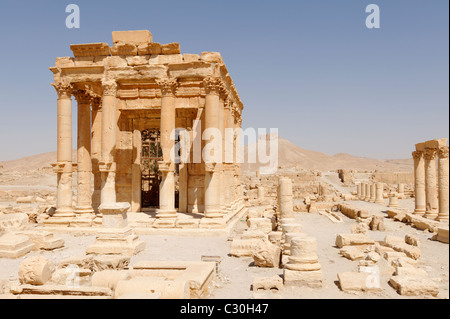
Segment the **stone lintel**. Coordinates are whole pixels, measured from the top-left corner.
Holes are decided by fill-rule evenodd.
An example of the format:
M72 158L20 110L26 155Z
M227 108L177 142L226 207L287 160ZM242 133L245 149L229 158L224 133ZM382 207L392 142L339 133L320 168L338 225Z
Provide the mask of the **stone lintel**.
M113 31L112 34L113 43L115 44L118 43L122 43L138 45L142 44L151 43L153 42L153 37L150 31L148 30L134 30L130 31Z
M426 148L438 149L439 148L447 145L447 138L440 138L442 139L438 139L427 141L424 143Z
M73 52L74 56L75 57L85 57L106 56L110 56L111 54L109 45L106 43L91 43L89 44L79 44L71 45L70 47Z

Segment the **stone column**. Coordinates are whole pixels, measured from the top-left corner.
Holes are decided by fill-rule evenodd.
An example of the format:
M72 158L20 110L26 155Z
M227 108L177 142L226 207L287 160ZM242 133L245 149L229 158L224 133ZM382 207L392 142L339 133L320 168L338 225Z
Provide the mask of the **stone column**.
M365 196L364 200L366 201L370 201L370 184L368 183L366 184L365 185Z
M399 207L398 196L398 194L391 194L391 196L389 198L389 203L388 207L392 207L394 208Z
M449 221L449 146L444 146L439 148L438 155L438 167L439 201L439 210L437 220L440 221Z
M360 199L361 197L361 183L357 184L357 198Z
M431 148L427 148L425 151L425 179L426 201L426 208L425 217L431 219L435 219L438 214L438 203L437 192L436 169L436 159L437 149Z
M210 218L217 218L223 215L220 209L220 177L219 166L217 162L216 156L215 156L207 162L205 159L205 185L204 189L205 211L205 217ZM221 88L221 80L218 78L210 78L204 78L204 84L206 93L205 104L205 130L212 129L219 129L219 121L220 109L219 92ZM211 148L212 145L217 145L218 141L211 139L205 143L205 147ZM218 150L214 146L214 156Z
M358 198L362 201L364 201L365 199L366 194L365 196L366 188L366 183L361 183L361 196Z
M101 174L99 169L99 165L101 161L101 145L102 123L102 119L101 98L95 97L92 101L92 109L91 142L91 154L93 177L93 181L94 189L92 195L92 207L95 213L98 213L98 208L101 203L101 189L102 185Z
M290 286L294 285L301 286L305 285L316 288L322 287L323 276L317 253L317 242L315 238L307 237L299 237L291 239L291 245L289 261L286 265L284 271L284 279L285 285Z
M95 212L92 207L91 196L91 176L92 172L91 153L91 104L92 98L89 93L83 90L78 90L73 93L78 103L78 123L77 146L77 205L75 209L75 213L80 214L87 214Z
M132 176L132 195L131 212L139 212L141 209L141 196L142 192L141 183L141 162L142 142L141 131L137 129L133 129L133 153Z
M371 184L370 187L370 202L375 203L376 199L376 188L375 184Z
M114 81L106 81L102 83L103 90L102 107L102 127L101 150L101 157L100 170L102 174L101 206L105 206L116 203L115 179L116 171L115 157L116 141L117 118L116 107L116 103L117 83Z
M159 169L162 174L162 180L160 186L160 206L157 215L158 218L176 218L175 199L175 180L174 176L175 168L175 164L171 157L171 152L174 148L174 141L171 136L175 129L175 120L176 116L175 101L175 92L178 84L176 79L163 79L157 81L157 83L161 89L162 96L161 105L161 123L160 127L161 137L161 147L163 155L163 161L159 162Z
M278 188L278 207L280 214L280 219L282 220L288 218L294 218L293 203L292 181L288 178L280 178Z
M385 203L383 195L383 192L384 188L383 183L377 183L376 186L376 198L375 203L379 204L383 204Z
M52 84L56 90L58 95L57 106L57 163L53 165L54 170L57 174L57 192L56 215L62 217L74 217L72 202L72 102L71 97L73 89L71 85L60 83Z
M426 203L425 180L425 172L424 155L423 151L415 151L412 153L414 160L414 166L415 188L415 209L414 214L419 215L424 215L426 208Z
M225 103L227 99L228 95L226 88L222 85L220 90L219 101L219 124L218 128L221 134L221 159L219 164L220 184L220 207L221 211L225 212L226 208L226 186L225 188L226 183L225 178L226 178L224 170L225 145Z
M403 183L399 183L398 186L398 192L401 197L403 197L404 193L405 185Z

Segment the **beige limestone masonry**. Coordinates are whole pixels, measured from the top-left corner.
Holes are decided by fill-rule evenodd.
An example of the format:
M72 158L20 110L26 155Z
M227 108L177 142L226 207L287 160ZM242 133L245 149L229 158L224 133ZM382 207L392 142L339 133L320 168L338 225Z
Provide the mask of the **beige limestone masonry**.
M225 128L241 128L243 104L220 54L216 52L203 52L199 55L191 54L181 54L179 43L160 44L153 41L153 35L147 30L113 32L113 48L104 43L81 44L71 45L74 57L57 58L54 67L50 68L54 76L54 86L58 95L57 108L57 162L53 166L57 176L57 201L56 214L44 222L53 226L82 225L92 225L101 205L113 205L117 203L129 203L129 212L138 212L146 208L156 210L156 219L168 219L154 224L176 225L177 213L197 213L208 219L218 220L199 223L207 228L212 224L221 226L224 215L238 213L243 207L243 188L240 181L241 171L234 150L239 151L239 134L235 135L233 146L226 149L223 135L221 157L226 160L217 163L193 162L199 155L190 153L190 162L176 165L169 155L175 141L169 136L175 128L187 130L191 137L191 147L199 143L202 149L213 141L202 141L201 136L206 129L215 128L224 134ZM143 175L142 133L145 129L159 131L161 156L156 162L161 179L154 188L158 202L144 208L142 173ZM72 95L77 99L77 163L72 163ZM72 204L72 174L75 169L77 173L76 206Z

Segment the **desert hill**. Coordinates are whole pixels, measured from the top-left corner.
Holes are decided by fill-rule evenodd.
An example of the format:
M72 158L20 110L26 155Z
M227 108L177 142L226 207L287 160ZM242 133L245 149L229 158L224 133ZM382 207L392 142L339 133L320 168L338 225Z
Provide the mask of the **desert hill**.
M333 156L320 152L303 149L282 138L278 138L278 166L285 168L297 166L299 168L309 170L317 170L324 171L340 169L358 170L363 171L369 170L370 171L377 170L381 171L410 172L413 170L413 162L412 158L408 159L379 160L370 158L358 157L344 153L340 153ZM255 143L245 146L244 150L245 162L242 167L244 171L255 171L260 164L250 164L246 163L248 158L252 156L258 151ZM268 150L268 142L266 147Z
M308 170L319 170L324 171L340 169L365 170L394 171L413 171L413 158L405 159L380 160L353 156L349 154L340 153L333 156L323 153L304 149L297 146L285 139L278 138L278 165L282 167L297 167ZM14 171L23 172L39 170L45 167L49 168L51 164L56 162L56 152L51 152L30 156L15 160L0 162L0 167L3 166L3 171ZM250 144L244 147L244 156L246 163L249 155L256 154L256 144ZM252 164L244 163L242 166L243 171L253 171L257 169L258 164ZM73 151L74 156L73 160L76 161L76 151Z

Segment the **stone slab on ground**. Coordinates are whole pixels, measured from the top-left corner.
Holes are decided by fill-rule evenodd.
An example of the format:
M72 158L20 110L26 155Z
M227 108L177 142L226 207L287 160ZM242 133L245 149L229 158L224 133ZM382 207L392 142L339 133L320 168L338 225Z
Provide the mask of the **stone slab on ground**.
M425 296L430 295L436 297L439 293L439 287L437 283L427 277L407 276L393 276L389 282L400 295L413 296Z

